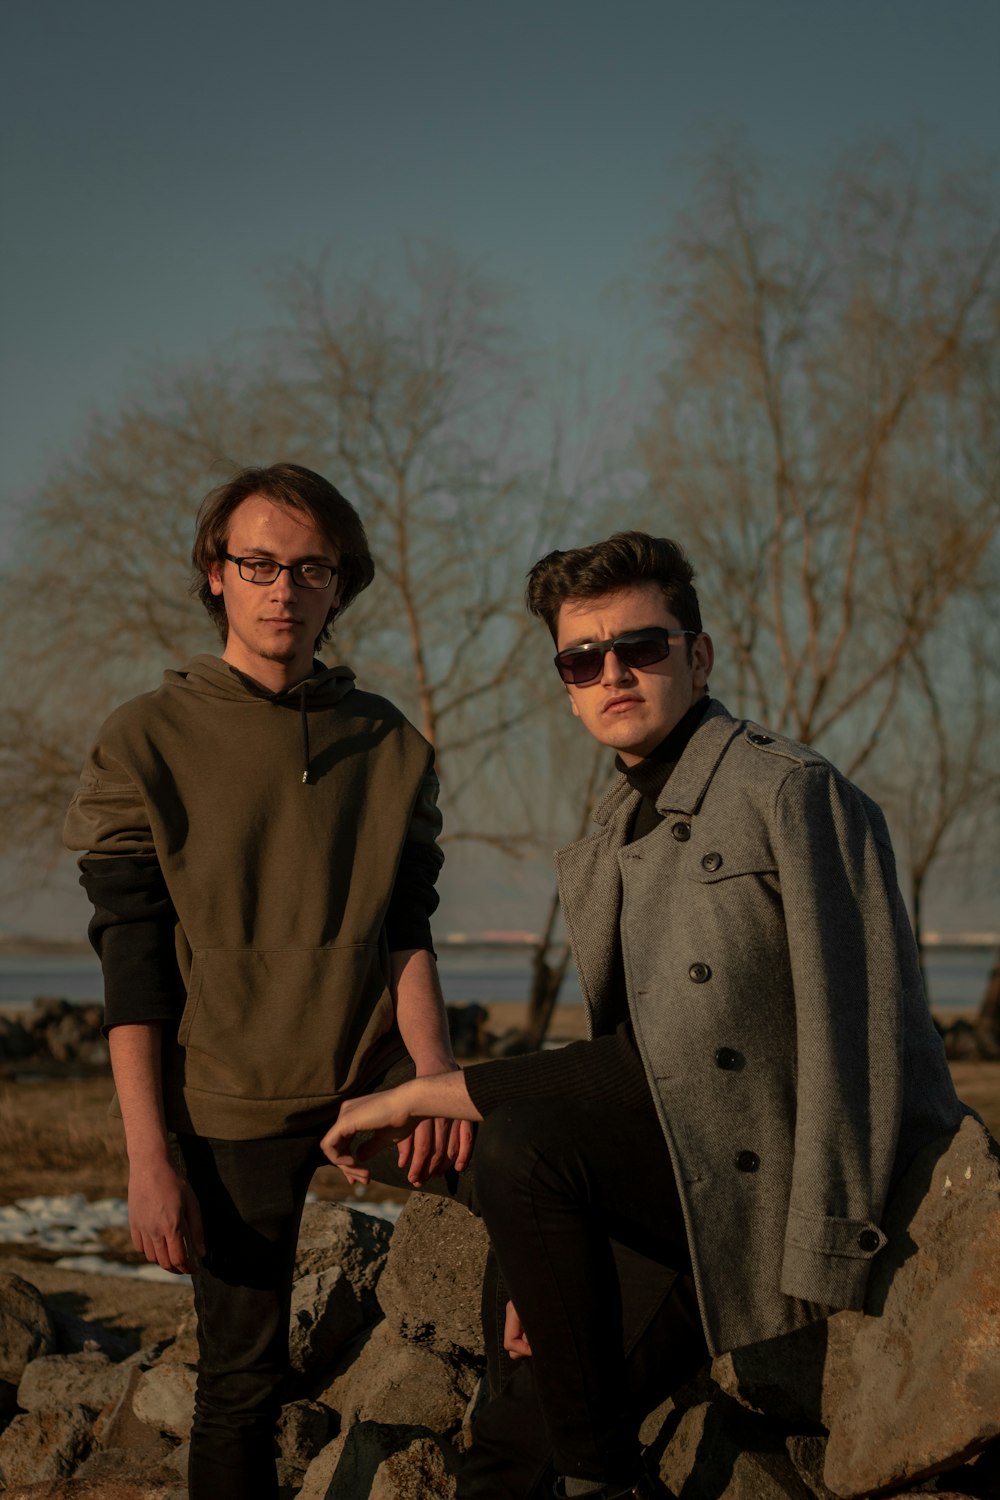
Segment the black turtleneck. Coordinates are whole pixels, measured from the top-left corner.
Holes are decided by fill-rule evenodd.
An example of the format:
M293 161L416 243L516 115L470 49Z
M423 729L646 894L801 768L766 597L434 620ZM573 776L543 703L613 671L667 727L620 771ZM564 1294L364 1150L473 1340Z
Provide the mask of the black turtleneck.
M627 842L632 842L644 836L661 821L656 804L685 747L704 716L710 700L706 695L695 702L671 731L649 755L632 766L626 766L618 755L615 760L616 767L643 798L635 814Z
M623 962L619 940L607 1031L591 1040L578 1042L550 1051L471 1065L464 1074L471 1099L482 1116L511 1099L542 1095L569 1095L590 1106L652 1110L652 1100L628 1015ZM710 702L707 695L695 702L660 744L637 764L628 767L616 756L616 767L642 796L627 837L627 844L647 835L662 819L655 806L687 743L702 720Z

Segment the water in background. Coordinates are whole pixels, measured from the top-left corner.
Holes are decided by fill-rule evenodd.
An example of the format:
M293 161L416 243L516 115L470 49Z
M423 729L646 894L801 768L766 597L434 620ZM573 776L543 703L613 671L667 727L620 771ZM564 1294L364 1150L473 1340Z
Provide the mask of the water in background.
M93 955L0 956L0 1010L27 1007L37 996L58 997L77 1002L102 998L102 981L98 962ZM441 949L439 963L446 1000L454 1002L526 1001L530 984L530 963L524 949L502 950L472 946ZM931 1003L940 1010L974 1010L979 1008L996 952L995 946L939 946L928 948L926 962ZM582 1000L575 971L569 970L560 1003L579 1004Z

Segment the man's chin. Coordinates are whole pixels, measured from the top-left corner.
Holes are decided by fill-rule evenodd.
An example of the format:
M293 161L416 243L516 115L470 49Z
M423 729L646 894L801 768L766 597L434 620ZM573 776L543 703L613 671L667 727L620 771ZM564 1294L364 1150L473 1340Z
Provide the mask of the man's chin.
M261 659L281 663L288 663L294 661L298 653L295 647L290 643L285 647L262 648L257 653Z

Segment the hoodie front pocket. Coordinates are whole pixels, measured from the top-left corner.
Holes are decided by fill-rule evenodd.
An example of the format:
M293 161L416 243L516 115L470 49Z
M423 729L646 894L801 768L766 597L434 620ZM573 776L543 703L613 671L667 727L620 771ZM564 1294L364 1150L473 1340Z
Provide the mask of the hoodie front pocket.
M193 954L188 997L177 1038L185 1050L184 1083L188 1089L251 1099L305 1099L335 1095L351 1082L359 1061L392 1026L393 1008L376 944L293 949L201 949Z

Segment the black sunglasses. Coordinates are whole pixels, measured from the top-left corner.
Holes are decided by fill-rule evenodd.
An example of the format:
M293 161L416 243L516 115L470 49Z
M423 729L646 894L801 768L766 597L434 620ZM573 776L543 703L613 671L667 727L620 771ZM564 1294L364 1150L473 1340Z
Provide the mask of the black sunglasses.
M604 657L611 649L621 664L630 669L640 669L648 667L667 658L670 652L670 638L676 636L697 636L697 631L652 627L624 633L617 637L603 641L586 643L560 652L553 658L560 676L565 683L580 686L596 682L602 674Z

